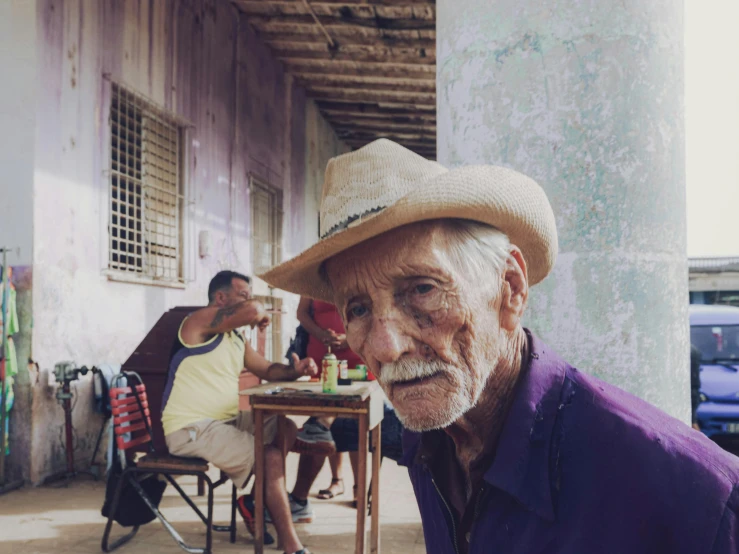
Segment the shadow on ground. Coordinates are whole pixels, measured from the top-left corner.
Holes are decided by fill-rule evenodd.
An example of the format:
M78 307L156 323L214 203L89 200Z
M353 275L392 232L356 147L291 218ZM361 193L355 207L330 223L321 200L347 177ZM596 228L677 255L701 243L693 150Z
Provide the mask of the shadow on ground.
M105 523L100 511L104 496L104 483L86 478L71 482L67 487L29 487L0 496L0 554L81 554L101 552L100 543ZM380 513L381 517L381 549L386 554L418 554L425 552L419 514L405 469L388 462L382 468ZM351 506L349 495L345 495L329 501L312 501L316 516L315 522L297 526L298 535L313 554L349 553L354 551L356 512ZM160 506L164 514L192 546L202 546L205 542L205 527L172 487L168 486ZM157 520L142 527L134 539L116 553L178 553L183 552ZM213 533L213 552L252 552L253 541L239 518L236 544L230 544L228 533ZM226 524L230 517L230 487L224 486L215 491L214 510L216 523ZM190 495L195 493L195 478L184 477L179 481ZM315 484L316 491L331 479L326 467ZM297 457L288 457L288 474L294 475ZM204 510L206 497L195 497L196 503ZM122 536L127 530L118 527L112 537ZM265 548L265 552L283 552L274 546ZM347 489L351 490L352 482L347 478Z

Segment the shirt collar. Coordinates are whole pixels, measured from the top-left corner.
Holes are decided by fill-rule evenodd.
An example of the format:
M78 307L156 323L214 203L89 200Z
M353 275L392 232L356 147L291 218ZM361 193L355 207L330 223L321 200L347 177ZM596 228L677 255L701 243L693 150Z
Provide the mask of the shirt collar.
M514 390L514 398L500 437L495 458L484 474L484 480L493 486L506 492L539 516L551 521L555 519L550 479L549 464L550 445L555 422L558 413L561 393L567 365L555 352L533 334L526 330L529 341L529 363L525 365ZM409 467L414 464L427 465L428 458L439 444L432 432L422 434L405 431L403 438L404 446L404 455L399 464Z
M501 434L495 458L483 478L492 485L508 493L529 509L546 519L554 522L555 516L551 491L549 454L551 441L567 365L554 351L527 330L530 341L529 364L524 367L515 390L512 404Z

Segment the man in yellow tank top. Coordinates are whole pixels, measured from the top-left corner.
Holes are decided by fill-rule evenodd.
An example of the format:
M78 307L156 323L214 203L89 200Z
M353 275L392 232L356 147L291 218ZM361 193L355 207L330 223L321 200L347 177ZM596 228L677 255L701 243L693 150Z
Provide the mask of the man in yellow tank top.
M212 279L208 291L209 305L189 315L179 328L179 344L173 349L163 401L162 423L168 448L173 455L204 458L226 473L236 486L243 489L254 464L254 429L251 413L239 413L238 377L244 368L259 378L270 381L294 380L301 376L317 374L317 367L312 359L299 360L295 354L289 365L269 362L249 345L238 330L245 326L266 328L270 320L262 304L251 298L250 278L231 271L222 271ZM265 426L265 498L271 519L286 553L308 554L300 542L294 528L286 491L281 448L276 447L276 419L271 419ZM242 495L238 500L239 509L250 532L254 535L254 513L252 500ZM295 424L288 427L288 447L295 440Z

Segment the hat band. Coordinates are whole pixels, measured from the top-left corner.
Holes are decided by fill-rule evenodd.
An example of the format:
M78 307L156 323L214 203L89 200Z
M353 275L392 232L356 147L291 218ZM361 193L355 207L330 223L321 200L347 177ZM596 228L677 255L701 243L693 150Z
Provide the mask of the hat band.
M321 240L325 239L340 231L344 230L350 226L354 222L368 215L374 214L383 210L388 206L380 206L358 214L352 215L332 227L325 233L320 236Z

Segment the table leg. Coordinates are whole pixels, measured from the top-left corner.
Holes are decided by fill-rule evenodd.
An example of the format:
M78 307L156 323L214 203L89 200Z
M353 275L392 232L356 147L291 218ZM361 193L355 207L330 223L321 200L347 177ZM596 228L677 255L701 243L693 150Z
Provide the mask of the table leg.
M255 506L255 554L263 554L264 544L264 475L265 468L264 451L264 412L260 409L254 409L253 413L255 429L255 466L254 470L255 474L254 494Z
M372 495L371 529L370 548L370 554L380 554L380 527L379 523L380 505L380 472L382 456L381 447L381 423L378 423L376 427L372 430L372 443L374 447L374 451L372 457Z
M355 552L357 554L364 554L366 539L367 491L367 464L369 427L368 414L363 414L359 415L358 450L357 500L357 522Z
M286 435L287 425L287 417L279 413L278 418L278 426L279 446L281 450L282 454L283 471L283 475L287 476L286 469L286 457L288 452L287 445L287 439Z

